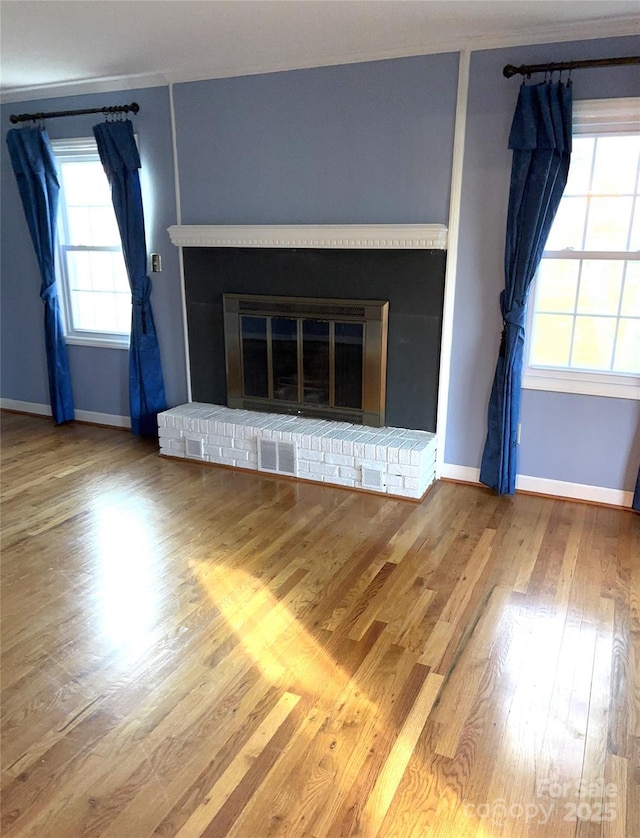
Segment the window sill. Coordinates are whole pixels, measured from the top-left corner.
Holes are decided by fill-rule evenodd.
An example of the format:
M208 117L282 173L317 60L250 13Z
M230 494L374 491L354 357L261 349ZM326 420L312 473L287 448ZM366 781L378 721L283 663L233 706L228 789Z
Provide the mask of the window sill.
M66 336L65 341L67 345L85 346L125 350L129 350L129 339L123 340L104 338Z
M524 373L522 385L523 389L528 389L626 399L631 400L640 400L640 377L634 376L601 376L597 374L582 373L563 373L558 370L530 370Z

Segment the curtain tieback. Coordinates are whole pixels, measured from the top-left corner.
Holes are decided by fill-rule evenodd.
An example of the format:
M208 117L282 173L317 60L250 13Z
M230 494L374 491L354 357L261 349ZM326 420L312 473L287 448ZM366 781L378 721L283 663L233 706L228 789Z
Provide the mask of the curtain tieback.
M147 324L146 309L150 302L151 290L151 282L147 276L143 276L137 284L137 293L132 295L132 305L140 308L142 334L147 334Z
M523 329L526 317L526 305L514 305L510 311L506 312L502 309L503 326L499 351L499 357L505 357L506 349L506 334L508 326L517 329ZM501 294L501 309L503 301Z
M41 288L40 296L42 300L45 304L50 303L56 301L58 297L57 288L55 282L49 285L45 288Z

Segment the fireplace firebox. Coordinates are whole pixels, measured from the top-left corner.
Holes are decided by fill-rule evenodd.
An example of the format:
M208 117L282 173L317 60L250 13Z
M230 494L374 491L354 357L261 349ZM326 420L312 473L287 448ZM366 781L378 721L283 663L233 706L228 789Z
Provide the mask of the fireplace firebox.
M228 407L329 418L378 427L385 425L388 301L223 294L227 398Z

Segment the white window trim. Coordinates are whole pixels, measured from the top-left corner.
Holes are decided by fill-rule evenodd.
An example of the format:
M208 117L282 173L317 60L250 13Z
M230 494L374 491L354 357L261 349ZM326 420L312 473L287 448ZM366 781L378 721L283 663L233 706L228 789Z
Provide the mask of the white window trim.
M66 284L63 251L64 246L58 234L55 258L59 295L61 302L60 310L65 334L64 340L67 345L87 346L114 349L128 350L130 346L130 334L126 333L106 332L98 332L76 329L72 330L70 325L72 321L70 307L71 303ZM76 161L84 162L93 157L96 161L100 160L97 150L95 138L90 137L51 140L54 156L63 155L66 161ZM61 206L58 217L58 228L65 224L65 215ZM60 197L61 205L64 201L64 196L61 190Z
M525 336L525 363L522 385L523 389L540 390L636 400L640 400L640 375L624 375L546 367L535 367L528 364L530 346L529 341L532 332L534 304L528 304L527 309L527 322ZM621 98L615 99L575 101L573 107L573 135L598 135L636 133L640 130L640 98ZM640 259L640 252L636 251L608 253L566 251L558 252L545 251L542 257L571 258L623 258L628 261ZM535 291L535 279L529 299L531 303Z

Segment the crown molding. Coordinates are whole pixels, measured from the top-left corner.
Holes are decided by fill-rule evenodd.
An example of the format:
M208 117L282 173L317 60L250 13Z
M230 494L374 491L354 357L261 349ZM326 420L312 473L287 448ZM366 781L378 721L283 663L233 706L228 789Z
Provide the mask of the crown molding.
M146 73L133 76L114 76L0 90L0 104L66 96L123 91L224 78L245 76L382 60L468 50L472 52L495 49L559 42L567 42L640 35L640 28L637 17L625 16L612 19L545 27L496 36L476 36L435 42L423 41L390 49L326 55L310 61L287 62L278 61L229 67L212 65L198 72L178 73L169 69L162 72Z
M172 243L179 247L327 248L336 249L446 249L447 229L445 225L435 224L416 224L412 225L209 225L175 225L168 228Z

